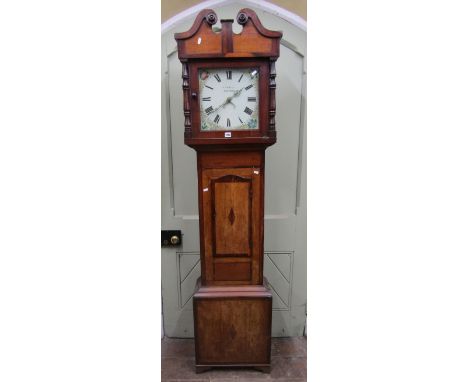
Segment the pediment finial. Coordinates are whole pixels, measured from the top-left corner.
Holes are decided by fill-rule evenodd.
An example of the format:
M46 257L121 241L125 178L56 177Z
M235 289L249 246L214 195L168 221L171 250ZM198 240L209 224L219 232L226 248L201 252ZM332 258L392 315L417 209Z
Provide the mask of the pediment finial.
M255 11L249 8L243 8L238 13L236 19L238 24L243 27L240 33L234 33L232 29L233 19L221 19L222 29L214 31L212 26L218 22L218 18L214 10L210 9L204 9L197 16L192 26L188 31L174 34L174 36L178 43L179 59L202 58L210 57L215 58L237 58L260 57L269 57L275 60L279 55L279 44L282 37L282 32L270 30L264 27L260 21Z

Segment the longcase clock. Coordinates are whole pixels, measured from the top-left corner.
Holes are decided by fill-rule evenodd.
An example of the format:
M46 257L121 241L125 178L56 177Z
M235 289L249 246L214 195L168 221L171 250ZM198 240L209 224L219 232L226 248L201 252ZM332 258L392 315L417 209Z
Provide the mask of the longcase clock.
M283 33L266 29L253 10L244 8L237 15L237 21L242 27L240 34L232 33L233 19L221 20L221 32L215 32L212 26L217 23L217 16L212 9L201 10L189 31L174 34L178 44L178 55L182 65L183 91L185 124L184 139L186 144L197 151L197 160L201 269L201 275L194 298L194 315L197 371L220 366L252 366L268 371L270 366L271 328L271 294L263 275L264 191L265 149L276 142L275 117L275 62L279 56L279 44Z

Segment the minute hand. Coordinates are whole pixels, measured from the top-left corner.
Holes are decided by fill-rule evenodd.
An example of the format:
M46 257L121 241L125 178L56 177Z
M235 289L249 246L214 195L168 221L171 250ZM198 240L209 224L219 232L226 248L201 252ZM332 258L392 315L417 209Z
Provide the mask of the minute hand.
M224 106L228 103L231 102L232 98L233 98L239 95L244 89L243 87L235 92L230 96L219 106L213 110L213 112L217 111L219 109Z
M241 93L244 89L245 88L242 88L238 90L229 98L233 99L231 98L235 97Z
M229 97L223 102L225 103L223 103L213 110L211 113L213 113L220 109L220 108L224 106L228 103L230 102L231 97Z

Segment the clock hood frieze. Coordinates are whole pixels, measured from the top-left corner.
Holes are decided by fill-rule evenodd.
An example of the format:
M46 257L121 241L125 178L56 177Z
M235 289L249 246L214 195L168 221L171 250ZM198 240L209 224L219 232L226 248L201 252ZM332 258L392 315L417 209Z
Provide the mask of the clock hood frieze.
M206 9L200 12L191 28L185 32L174 34L178 44L178 51L179 59L215 57L224 58L269 57L275 60L279 55L279 45L282 35L282 31L273 31L268 29L263 26L255 12L247 7L239 11L236 18L238 24L244 26L240 34L233 33L232 27L233 19L225 19L221 20L222 27L220 32L214 32L212 26L217 23L218 18L213 9Z

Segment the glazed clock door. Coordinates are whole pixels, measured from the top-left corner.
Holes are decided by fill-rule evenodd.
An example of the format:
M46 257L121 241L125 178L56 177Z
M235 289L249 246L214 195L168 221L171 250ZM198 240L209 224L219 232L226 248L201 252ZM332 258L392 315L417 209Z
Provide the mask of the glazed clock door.
M201 131L226 130L253 130L258 129L258 110L259 94L258 84L259 68L254 66L245 68L234 68L230 67L224 68L207 68L199 70L198 76L199 80Z
M263 272L271 284L273 296L273 313L272 336L295 336L303 334L306 315L306 225L305 202L306 192L305 166L306 150L305 143L305 68L306 32L285 20L258 7L252 7L259 15L263 24L270 29L283 31L280 56L276 64L277 77L276 106L277 143L266 150L265 169L265 207ZM161 124L162 174L162 229L181 229L184 241L180 247L163 248L161 252L164 335L175 337L193 337L193 322L192 297L197 279L201 274L198 210L198 191L196 151L184 145L184 128L183 107L181 94L182 82L181 76L182 70L173 36L174 32L187 30L193 24L193 17L189 17L163 31L162 48L162 120ZM246 187L244 183L228 182L219 187L217 197L236 188L242 196L233 207L234 222L216 235L240 235L243 228L239 223L239 219L246 219L247 215L240 211L247 207L245 203ZM219 262L249 262L250 256L247 242L240 242L237 247L223 247L218 243L219 258L230 258ZM221 7L213 7L219 18L232 18L245 4L233 1ZM247 265L237 265L239 278L248 273ZM224 113L220 118L221 127L227 124L227 118L235 119ZM245 93L245 103L251 109L248 98L256 95ZM229 223L230 209L221 213ZM241 173L231 173L242 178L248 176ZM232 81L241 74L232 73ZM232 257L223 255L232 251ZM229 81L224 73L223 81Z

